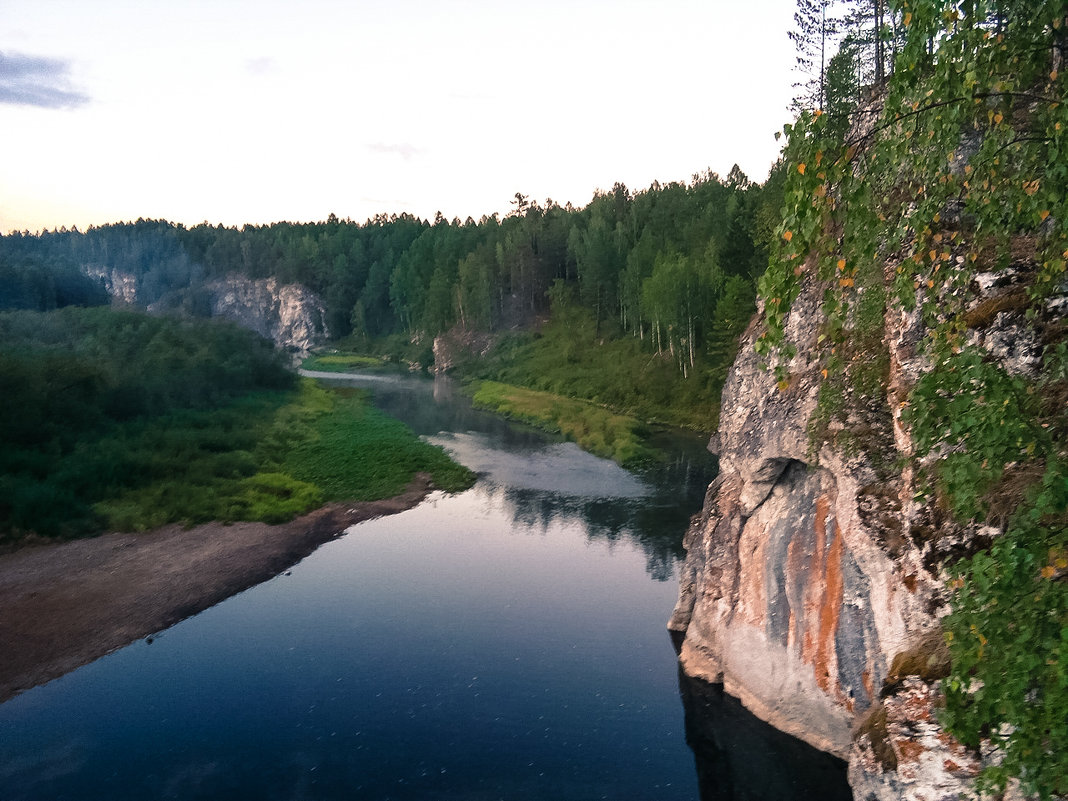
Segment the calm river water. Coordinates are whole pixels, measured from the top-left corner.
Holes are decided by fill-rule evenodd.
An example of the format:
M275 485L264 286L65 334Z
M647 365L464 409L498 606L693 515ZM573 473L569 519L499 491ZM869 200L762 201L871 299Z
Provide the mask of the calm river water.
M760 799L849 798L841 765L762 725L712 686L680 680L666 624L676 597L675 569L688 519L699 507L715 466L699 436L664 437L672 458L659 468L639 477L544 435L474 411L448 380L373 375L345 380L372 388L376 403L480 473L475 488L455 496L436 494L412 511L355 526L287 572L167 630L0 705L0 799L20 799L554 799Z

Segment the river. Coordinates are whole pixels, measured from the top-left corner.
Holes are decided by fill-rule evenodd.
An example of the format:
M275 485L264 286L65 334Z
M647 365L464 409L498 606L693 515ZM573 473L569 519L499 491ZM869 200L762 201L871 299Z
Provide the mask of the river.
M687 521L698 509L716 466L697 435L661 435L670 459L638 476L540 433L473 410L450 380L372 374L340 380L372 389L375 402L480 474L475 487L452 497L437 493L411 511L357 525L285 573L168 629L0 705L0 799L529 799L732 799L849 798L841 765L761 724L711 686L680 679L666 623L676 596L675 570Z

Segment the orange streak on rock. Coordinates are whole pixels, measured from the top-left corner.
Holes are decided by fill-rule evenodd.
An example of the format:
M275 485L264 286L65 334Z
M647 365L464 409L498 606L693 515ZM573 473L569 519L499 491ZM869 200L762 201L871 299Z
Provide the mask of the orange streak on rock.
M825 579L824 573L826 504L820 505L823 500L822 496L817 502L814 540L811 561L808 568L804 597L805 613L802 625L804 632L802 642L802 661L815 665L818 653L818 623Z
M831 693L832 679L830 674L832 656L834 652L834 641L838 625L843 593L843 579L841 565L844 544L838 527L834 525L834 537L827 555L823 573L823 593L819 610L817 644L813 662L817 683L824 692ZM817 499L815 524L816 538L821 547L817 547L817 552L822 554L822 543L826 541L827 529L827 519L831 504L825 495Z

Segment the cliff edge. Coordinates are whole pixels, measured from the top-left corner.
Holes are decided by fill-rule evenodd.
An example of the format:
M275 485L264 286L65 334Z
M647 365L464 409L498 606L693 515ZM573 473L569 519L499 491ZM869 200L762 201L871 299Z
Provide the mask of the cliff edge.
M745 335L724 389L720 425L709 447L719 456L720 474L708 490L704 509L687 531L679 600L668 627L683 635L680 658L684 673L721 685L758 717L814 746L848 760L856 799L967 798L984 761L944 731L939 721L940 683L949 666L940 620L948 610L946 561L987 541L996 531L956 526L933 505L918 503L910 459L915 449L901 415L902 399L928 366L920 345L928 333L920 313L887 307L870 361L882 362L884 395L848 404L848 415L827 420L820 410L819 394L828 377L813 346L826 323L823 307L825 282L806 276L785 322L788 340L802 344L788 365L785 382L763 366L754 346L761 329L759 312ZM1011 269L976 276L972 309L997 311L973 314L968 339L1012 375L1034 373L1038 346L1034 323L1012 302L1030 269L1025 253ZM1064 293L1046 302L1046 317L1063 317Z

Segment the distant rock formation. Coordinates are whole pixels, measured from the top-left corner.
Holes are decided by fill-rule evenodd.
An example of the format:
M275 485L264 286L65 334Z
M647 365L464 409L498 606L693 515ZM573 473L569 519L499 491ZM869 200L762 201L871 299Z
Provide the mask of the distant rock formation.
M440 374L448 372L463 361L484 357L496 342L496 337L489 333L466 330L460 326L456 326L433 339L433 371Z
M229 319L270 339L279 347L292 351L306 351L326 341L329 335L325 320L325 311L322 301L315 294L298 284L281 284L275 278L250 279L234 273L225 278L210 282L205 287L209 294L212 316Z
M138 304L138 282L136 276L130 273L103 265L96 264L82 265L82 272L90 278L98 281L113 299L124 304Z
M153 312L169 310L183 310L198 316L219 317L230 320L273 341L277 347L294 352L305 352L327 341L329 333L325 320L325 306L317 295L299 284L283 284L274 278L251 279L239 274L231 274L222 278L161 291L158 286L146 287L144 277L103 265L82 265L82 271L91 278L99 281L116 302L142 306Z

